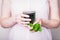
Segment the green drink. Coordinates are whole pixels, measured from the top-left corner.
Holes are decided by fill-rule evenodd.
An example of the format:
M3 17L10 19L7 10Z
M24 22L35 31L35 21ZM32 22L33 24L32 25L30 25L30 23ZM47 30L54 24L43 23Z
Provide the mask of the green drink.
M31 19L30 23L34 23L35 19L35 11L26 11L28 12L23 12L23 14L26 14L30 16L29 18ZM26 17L25 16L25 18L26 18Z

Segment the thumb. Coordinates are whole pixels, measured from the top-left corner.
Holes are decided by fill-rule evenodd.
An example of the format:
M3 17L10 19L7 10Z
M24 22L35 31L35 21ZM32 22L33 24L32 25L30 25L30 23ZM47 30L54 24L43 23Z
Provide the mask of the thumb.
M33 24L34 24L38 23L41 24L41 19L36 20Z

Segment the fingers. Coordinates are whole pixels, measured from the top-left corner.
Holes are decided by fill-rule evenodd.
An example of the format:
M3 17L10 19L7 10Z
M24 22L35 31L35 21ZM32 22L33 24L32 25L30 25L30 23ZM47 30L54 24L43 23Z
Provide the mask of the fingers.
M21 24L26 25L30 23L31 22L20 22Z
M21 17L24 17L29 18L29 15L23 14L21 14Z
M31 19L29 19L29 15L23 14L19 15L18 16L16 19L17 19L17 23L19 24L26 25L30 23Z
M31 21L27 21L17 20L17 23L24 25L28 25L30 22Z
M31 19L29 19L29 15L23 14L19 15L18 16L16 19L23 21L31 21Z
M30 23L30 21L25 21L28 19L25 20L21 19L23 20L19 19L21 20L17 20L17 23L21 24L26 25Z
M22 21L26 21L27 22L31 21L31 19L23 18L19 19Z

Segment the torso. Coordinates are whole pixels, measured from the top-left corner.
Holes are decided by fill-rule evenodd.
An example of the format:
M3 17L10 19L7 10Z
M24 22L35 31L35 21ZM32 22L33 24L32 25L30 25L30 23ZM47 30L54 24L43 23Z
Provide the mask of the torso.
M16 14L20 13L24 11L35 11L36 13L36 18L42 17L40 18L46 18L47 19L48 18L49 10L49 5L47 0L12 0L11 4L12 2L11 7L12 5L12 11L13 15ZM38 16L37 17L37 15L38 15ZM44 15L44 16L43 17L43 15Z
M11 4L12 14L14 16L18 14L23 12L24 11L35 11L36 13L36 20L40 18L48 19L49 9L49 7L48 0L11 0ZM44 27L42 27L43 31L41 32L37 32L33 33L31 32L26 28L21 25L16 24L15 27L14 25L10 32L10 36L11 38L9 39L13 40L11 39L16 40L51 40L51 37L50 30ZM13 37L12 38L12 36L13 36Z

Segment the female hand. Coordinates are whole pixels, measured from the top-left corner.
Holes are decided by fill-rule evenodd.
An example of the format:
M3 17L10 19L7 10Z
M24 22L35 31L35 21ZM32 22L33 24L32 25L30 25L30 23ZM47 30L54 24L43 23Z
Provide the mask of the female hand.
M21 25L27 26L27 24L29 24L31 20L30 18L29 20L29 15L28 15L21 13L22 14L18 14L16 18L17 23Z
M42 31L41 24L42 21L39 19L38 20L33 23L35 24L29 24L30 28L31 26L30 31L34 31L32 32L36 31L34 32L41 31Z

